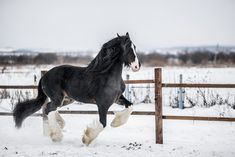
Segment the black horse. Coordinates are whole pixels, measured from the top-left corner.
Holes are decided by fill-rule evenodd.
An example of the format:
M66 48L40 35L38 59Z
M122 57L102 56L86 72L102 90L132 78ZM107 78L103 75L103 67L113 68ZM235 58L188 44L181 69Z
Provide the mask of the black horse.
M123 65L131 67L133 71L138 71L140 68L140 63L136 54L136 49L130 38L128 33L124 36L118 36L104 44L98 54L87 67L80 67L65 65L55 67L47 72L41 79L38 86L38 95L36 99L34 99L16 104L13 113L16 127L20 128L24 119L39 110L44 104L46 114L48 115L48 133L53 141L61 141L63 136L62 133L62 129L64 126L64 121L57 111L57 108L65 105L65 98L69 98L76 101L87 103L93 103L98 105L99 121L94 122L94 123L86 128L82 139L83 143L87 145L91 143L106 126L107 113L109 108L113 103L117 103L125 105L125 109L122 111L115 114L115 117L111 124L112 127L117 127L125 123L132 111L132 103L127 100L122 94L125 89L125 85L122 76ZM51 100L47 103L48 98Z

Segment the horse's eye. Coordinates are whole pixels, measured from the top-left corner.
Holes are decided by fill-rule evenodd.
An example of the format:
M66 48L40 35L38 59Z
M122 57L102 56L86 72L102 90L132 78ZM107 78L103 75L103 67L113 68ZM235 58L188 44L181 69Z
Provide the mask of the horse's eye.
M125 42L128 42L129 40L129 38L125 38Z

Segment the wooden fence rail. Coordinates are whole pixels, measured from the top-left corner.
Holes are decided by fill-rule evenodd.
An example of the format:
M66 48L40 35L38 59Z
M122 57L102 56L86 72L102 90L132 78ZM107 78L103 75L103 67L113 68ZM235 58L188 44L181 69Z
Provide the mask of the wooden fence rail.
M167 88L165 87L172 88L176 88L180 87L189 88L235 88L235 84L207 84L209 83L205 84L190 84L184 83L180 84L174 83L164 83L163 82L162 87Z
M72 110L73 111L65 110L59 110L59 113L62 114L98 114L98 111L85 111L87 110L82 111ZM134 111L133 110L132 115L155 115L155 112L151 111L152 112L148 111ZM12 116L13 114L9 112L0 112L0 115L3 116ZM31 116L43 116L43 114L41 113L36 113ZM114 114L113 111L108 111L108 113L106 114L112 115Z
M38 86L32 85L0 85L0 89L36 89L37 87Z
M155 111L135 111L131 114L134 115L154 115L155 117L155 121L156 143L159 144L163 144L163 119L170 120L191 120L210 121L220 121L235 122L235 118L227 117L211 117L189 116L163 115L162 110L162 88L177 88L181 87L188 88L235 88L235 84L198 84L180 83L182 84L176 83L162 83L162 69L160 68L156 68L154 72L155 72L155 76L154 80L129 80L123 81L127 84L154 84L155 90ZM0 89L36 89L37 87L38 86L32 85L0 85ZM74 111L60 110L59 112L62 114L98 114L98 112L96 111ZM12 113L6 112L0 112L1 117L2 116L12 116ZM34 116L42 116L44 119L44 114L42 113L38 113L31 115ZM109 110L108 114L113 114L113 112ZM45 74L46 71L42 71L42 75Z
M178 87L187 88L235 88L235 84L207 84L209 83L202 84L197 84L181 83L183 84L175 83L162 83L162 87L167 88L180 88ZM37 89L38 86L34 85L0 85L0 89ZM155 83L155 81L153 80L124 80L125 84L148 84Z
M209 121L220 121L235 122L235 118L229 117L212 117L194 116L187 116L169 115L162 115L162 119L171 120L192 120ZM98 112L96 111L78 111L72 110L74 111L63 110L59 110L59 113L62 114L98 114ZM134 111L133 110L132 115L145 115L143 116L150 115L155 115L155 112L151 111ZM0 112L0 116L11 116L14 115L10 112ZM30 116L41 116L42 118L43 114L41 113L36 113ZM109 115L113 115L114 113L111 111L108 112Z

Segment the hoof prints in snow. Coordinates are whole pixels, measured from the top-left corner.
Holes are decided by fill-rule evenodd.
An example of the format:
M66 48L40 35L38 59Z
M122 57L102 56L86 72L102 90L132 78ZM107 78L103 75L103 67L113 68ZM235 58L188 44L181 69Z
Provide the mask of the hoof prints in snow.
M142 144L140 144L136 142L132 143L128 143L130 144L128 146L124 146L120 147L123 148L127 150L138 150L142 148Z

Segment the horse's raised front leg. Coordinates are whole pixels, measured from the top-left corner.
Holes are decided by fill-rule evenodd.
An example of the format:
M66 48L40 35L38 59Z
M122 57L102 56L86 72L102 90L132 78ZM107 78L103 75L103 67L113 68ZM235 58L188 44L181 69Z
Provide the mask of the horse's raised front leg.
M121 111L114 112L115 116L115 117L111 123L111 126L114 127L118 127L126 123L133 110L132 103L127 100L122 94L117 102L119 104L125 105L125 109Z
M83 139L82 137L82 142L88 146L100 133L106 126L107 120L107 114L108 108L98 104L97 103L98 107L99 117L99 121L94 121L91 125L87 126L86 130L84 132Z

